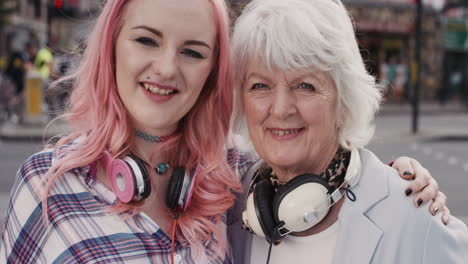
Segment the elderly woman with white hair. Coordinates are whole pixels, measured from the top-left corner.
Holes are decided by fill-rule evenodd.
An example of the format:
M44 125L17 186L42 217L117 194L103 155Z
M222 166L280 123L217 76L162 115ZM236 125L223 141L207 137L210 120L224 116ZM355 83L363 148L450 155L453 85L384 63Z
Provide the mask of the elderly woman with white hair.
M231 242L236 263L260 263L266 260L272 263L438 263L466 263L468 256L468 234L466 226L455 217L445 227L440 219L415 208L405 200L405 196L401 191L407 183L397 175L396 171L384 164L370 151L364 148L371 138L374 130L373 121L382 96L374 79L366 70L359 50L350 16L340 0L253 0L245 9L235 25L232 42L236 73L237 94L253 145L262 159L254 165L244 182L249 190L248 196L233 209L234 219L230 224L231 231L242 221L245 228L251 232L231 232Z

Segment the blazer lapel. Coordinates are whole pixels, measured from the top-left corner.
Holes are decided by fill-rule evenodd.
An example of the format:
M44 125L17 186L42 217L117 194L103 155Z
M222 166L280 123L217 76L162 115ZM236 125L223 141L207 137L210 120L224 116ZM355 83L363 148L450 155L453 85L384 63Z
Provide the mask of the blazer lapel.
M381 175L386 172L384 166L374 154L366 150L360 149L360 153L362 169L359 181L352 189L356 197L356 201L346 200L341 209L339 215L339 219L341 226L334 257L334 263L339 264L343 263L352 264L363 264L370 263L379 242L384 232L367 217L366 212L376 204L386 198L389 194L388 185L388 175Z
M334 263L338 264L342 263L353 264L363 264L370 263L374 252L382 236L383 232L368 219L365 215L349 206L345 208L343 206L340 215L340 219L343 219L340 224L340 232L337 243L335 252ZM364 242L357 242L359 241L366 241Z

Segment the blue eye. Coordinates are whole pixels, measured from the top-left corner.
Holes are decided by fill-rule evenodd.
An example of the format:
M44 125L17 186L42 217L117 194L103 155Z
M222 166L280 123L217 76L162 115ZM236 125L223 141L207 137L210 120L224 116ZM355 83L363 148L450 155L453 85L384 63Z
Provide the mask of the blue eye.
M157 42L154 40L150 38L146 37L141 37L134 40L141 44L145 46L152 47L157 47L159 46Z
M198 59L202 59L205 57L198 52L191 49L184 49L182 52L182 54L184 54L190 57Z
M303 82L304 83L300 83L299 86L299 88L306 90L308 90L315 91L315 87L311 84Z
M251 90L260 89L266 88L268 86L262 83L256 83L251 86Z

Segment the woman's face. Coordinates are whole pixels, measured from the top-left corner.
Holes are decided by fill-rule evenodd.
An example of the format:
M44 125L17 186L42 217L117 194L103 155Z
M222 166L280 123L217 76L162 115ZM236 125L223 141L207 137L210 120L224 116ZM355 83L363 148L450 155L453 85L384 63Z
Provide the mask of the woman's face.
M194 105L212 69L217 34L211 7L207 0L133 0L127 7L124 15L122 28L117 38L115 50L116 62L116 78L118 93L123 103L137 128L146 132L158 135L166 135L175 131L180 120Z
M337 116L336 112L337 98L336 89L330 76L322 72L294 71L288 72L270 71L262 64L251 64L247 69L245 82L243 86L243 102L250 136L255 148L260 156L274 169L279 169L297 173L320 173L327 165L337 148Z

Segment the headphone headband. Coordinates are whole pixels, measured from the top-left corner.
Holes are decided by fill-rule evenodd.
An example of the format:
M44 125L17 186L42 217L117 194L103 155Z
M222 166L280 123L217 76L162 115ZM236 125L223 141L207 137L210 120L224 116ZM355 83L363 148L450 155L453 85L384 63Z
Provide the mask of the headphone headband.
M361 171L361 161L359 151L356 147L351 150L350 160L345 176L344 182L348 183L350 188L354 187L358 182L360 177Z

